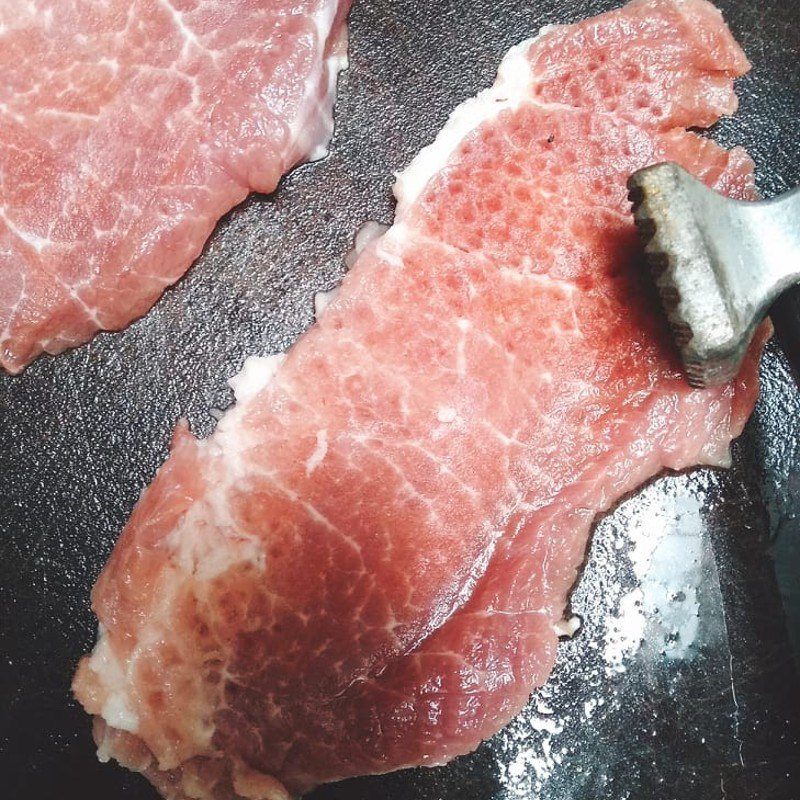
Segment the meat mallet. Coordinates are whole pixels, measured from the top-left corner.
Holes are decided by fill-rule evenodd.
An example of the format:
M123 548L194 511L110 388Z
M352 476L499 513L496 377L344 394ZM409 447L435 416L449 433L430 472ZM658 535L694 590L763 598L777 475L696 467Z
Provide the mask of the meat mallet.
M629 195L648 263L690 383L697 388L725 383L735 376L758 325L769 313L778 339L796 372L800 376L800 263L800 187L771 200L754 202L732 200L709 188L674 163L661 163L636 171L628 181Z

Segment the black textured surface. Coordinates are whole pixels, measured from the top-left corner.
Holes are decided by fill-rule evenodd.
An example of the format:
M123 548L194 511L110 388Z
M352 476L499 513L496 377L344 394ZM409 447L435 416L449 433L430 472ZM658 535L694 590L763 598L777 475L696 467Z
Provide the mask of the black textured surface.
M221 222L199 262L148 316L120 334L102 335L88 346L54 359L40 359L21 378L0 377L0 796L23 800L62 798L149 800L155 794L141 779L94 760L88 721L70 698L68 687L77 658L92 646L96 624L88 606L89 590L140 492L163 459L174 422L183 415L201 436L213 427L209 409L226 405L232 397L224 379L237 371L247 355L284 350L311 321L312 292L333 286L344 270L342 257L361 221L392 219L391 175L436 134L454 105L490 83L505 49L550 22L568 22L612 6L613 2L524 2L509 0L356 0L352 16L351 69L340 82L336 137L328 160L296 170L271 198L253 197ZM763 399L735 450L734 467L726 473L704 471L658 480L624 503L598 526L587 569L573 600L584 621L582 633L562 647L554 677L514 723L475 753L445 768L357 780L318 791L316 800L438 800L682 798L797 800L800 795L800 707L789 636L800 637L800 401L782 358L770 347L763 363ZM800 2L729 0L720 4L755 68L740 84L741 111L714 131L721 142L745 144L757 161L759 186L767 197L800 181ZM629 531L642 528L679 544L664 576L645 569L645 579L681 584L657 613L648 605L644 641L616 662L607 658L622 605L643 575ZM696 604L698 627L690 641L680 643L662 615L688 599ZM771 551L791 618L788 635Z
M800 286L793 286L778 299L770 310L770 314L775 330L775 336L796 375L800 378Z

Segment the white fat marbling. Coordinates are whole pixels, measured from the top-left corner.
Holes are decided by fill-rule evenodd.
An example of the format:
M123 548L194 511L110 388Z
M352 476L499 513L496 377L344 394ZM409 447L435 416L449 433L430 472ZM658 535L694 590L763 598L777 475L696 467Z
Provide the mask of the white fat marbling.
M368 245L385 234L390 229L388 225L375 221L370 220L363 223L358 229L356 233L353 247L349 250L345 257L345 262L348 268L352 268L360 255Z
M524 41L509 50L501 63L494 85L462 103L451 114L447 123L437 136L434 142L421 150L406 169L396 174L394 193L398 201L397 218L418 198L432 177L445 167L453 152L469 133L486 121L495 117L503 110L517 107L528 97L532 78L530 67L526 56L536 37Z
M327 308L335 299L339 291L339 287L336 287L330 290L316 292L314 296L314 312L315 320L318 321Z
M306 475L309 477L322 462L327 454L328 448L327 429L322 429L317 432L315 449L311 453L306 462Z
M320 160L328 155L330 142L334 130L333 112L339 73L348 68L347 41L348 35L346 23L338 34L340 40L334 44L328 57L320 61L320 66L309 75L306 86L306 98L307 112L299 116L292 126L292 140L301 141L311 133L310 137L303 145L308 161ZM329 0L312 17L320 44L324 47L330 38L339 6L335 0ZM328 80L323 97L319 100L319 88L324 79Z
M453 423L458 417L457 411L455 408L447 406L438 407L437 414L437 418L440 423L446 424Z
M137 733L139 722L138 716L129 704L129 696L125 670L113 652L107 635L102 625L98 629L98 639L91 657L91 669L99 675L99 682L107 693L101 712L103 718L112 727L132 733Z
M251 399L270 383L285 358L285 353L265 356L252 356L247 359L239 373L228 379L228 383L234 391L237 404L243 404Z
M579 617L574 615L566 619L560 620L553 625L553 628L558 637L572 638L581 627L581 621Z

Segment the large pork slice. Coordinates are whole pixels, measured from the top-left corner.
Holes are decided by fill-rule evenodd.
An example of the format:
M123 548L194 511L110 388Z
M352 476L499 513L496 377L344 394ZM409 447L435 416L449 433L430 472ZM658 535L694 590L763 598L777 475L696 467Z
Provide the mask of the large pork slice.
M17 373L41 352L56 353L89 340L98 330L118 330L147 311L168 285L176 281L198 255L218 219L251 191L272 192L281 176L299 161L323 155L332 129L331 108L337 73L345 59L344 22L348 0L0 0L0 366Z
M732 80L749 66L716 10L703 0L637 0L621 9L572 26L552 28L508 53L493 87L460 107L437 139L398 179L396 224L362 252L331 305L286 356L252 360L235 382L237 402L210 438L199 442L182 426L175 434L171 455L138 505L93 593L102 636L74 680L76 695L94 719L100 754L143 772L168 798L281 798L339 778L449 760L493 734L523 706L531 690L545 681L555 661L557 634L595 516L660 470L728 463L729 446L752 409L757 389L755 351L731 386L693 391L684 381L652 299L641 278L624 182L635 168L673 159L734 198L752 196L752 163L740 148L729 152L685 129L735 111Z

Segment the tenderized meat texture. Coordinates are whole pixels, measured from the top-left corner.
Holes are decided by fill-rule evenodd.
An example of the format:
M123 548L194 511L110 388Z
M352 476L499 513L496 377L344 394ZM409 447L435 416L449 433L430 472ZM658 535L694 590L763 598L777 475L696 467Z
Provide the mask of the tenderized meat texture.
M41 352L57 353L87 341L99 330L116 330L147 311L168 285L176 281L198 255L218 219L251 191L270 192L293 164L322 155L332 130L331 108L337 72L345 61L345 18L350 0L66 0L0 0L0 279L0 366L17 373Z
M99 753L141 771L169 798L279 798L346 776L445 762L491 736L523 706L531 690L546 681L555 660L557 633L595 515L662 469L727 463L729 441L739 433L755 401L757 345L733 385L694 391L684 381L640 270L624 182L633 169L672 158L732 197L752 197L752 163L740 148L728 152L680 126L709 123L737 106L731 81L749 66L715 9L701 0L638 0L620 10L545 34L510 51L494 87L458 109L441 135L398 180L396 224L363 251L330 307L286 356L252 360L236 380L237 404L204 442L178 427L170 457L141 499L93 593L103 635L76 675L75 694L94 718Z

